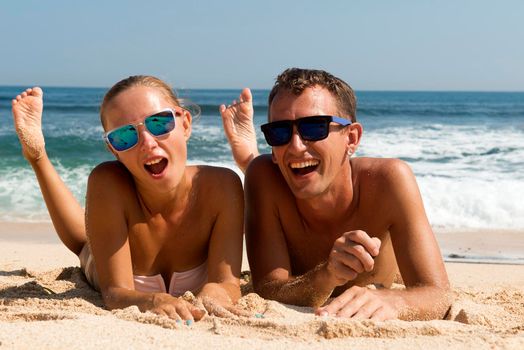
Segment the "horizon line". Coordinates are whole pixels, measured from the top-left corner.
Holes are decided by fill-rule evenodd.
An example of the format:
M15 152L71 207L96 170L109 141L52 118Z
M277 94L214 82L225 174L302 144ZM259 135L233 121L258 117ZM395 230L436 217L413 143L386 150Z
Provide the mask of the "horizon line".
M451 89L447 90L441 89L418 89L420 90L412 89L353 89L357 92L436 92L434 93L443 92L468 93L524 93L524 90L482 90L460 89ZM108 89L111 87L97 86L85 86L63 85L32 85L34 86L38 86L42 88L61 88L65 89L69 88L78 89ZM191 88L174 87L174 91L201 90L221 90L240 91L244 88L207 88L203 87ZM32 84L27 85L9 84L5 85L0 83L0 88L16 88L25 89ZM270 91L272 88L249 88L253 91Z

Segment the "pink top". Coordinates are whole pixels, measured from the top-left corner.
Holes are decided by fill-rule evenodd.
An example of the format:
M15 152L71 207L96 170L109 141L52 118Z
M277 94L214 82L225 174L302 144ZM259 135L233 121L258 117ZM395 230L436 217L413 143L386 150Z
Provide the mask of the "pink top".
M190 270L179 272L173 272L169 285L169 294L176 296L183 295L186 291L190 291L196 294L203 286L207 281L207 261L202 264ZM134 275L134 283L136 291L149 292L157 292L167 293L166 289L166 285L161 274L158 274L153 276L146 276Z

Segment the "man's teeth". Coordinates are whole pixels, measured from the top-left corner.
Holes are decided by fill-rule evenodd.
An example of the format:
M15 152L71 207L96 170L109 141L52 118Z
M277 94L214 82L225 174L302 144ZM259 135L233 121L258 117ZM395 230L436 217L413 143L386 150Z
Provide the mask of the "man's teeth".
M293 163L290 164L291 168L295 169L304 168L312 166L315 166L319 164L319 161L317 160L309 160L309 161Z
M162 158L160 158L146 162L146 166L147 164L148 166L156 164L162 161Z

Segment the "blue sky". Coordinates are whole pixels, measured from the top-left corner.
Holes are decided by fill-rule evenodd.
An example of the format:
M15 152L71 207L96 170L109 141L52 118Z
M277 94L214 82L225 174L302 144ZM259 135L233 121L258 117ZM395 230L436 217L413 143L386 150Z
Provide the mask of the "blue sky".
M381 1L287 1L281 0L245 1L137 1L133 0L45 1L26 0L22 1L0 1L0 85L87 86L107 87L124 77L136 74L150 74L158 76L179 88L270 88L277 74L291 66L324 69L344 79L357 90L451 90L524 91L524 1L445 0Z

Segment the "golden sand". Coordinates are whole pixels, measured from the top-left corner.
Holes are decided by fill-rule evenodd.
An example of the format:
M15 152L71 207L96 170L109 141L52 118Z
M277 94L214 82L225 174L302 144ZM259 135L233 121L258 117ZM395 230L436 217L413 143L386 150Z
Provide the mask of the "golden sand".
M429 348L499 348L524 349L524 265L505 265L446 263L452 286L453 304L445 320L421 321L410 322L397 320L383 322L361 321L315 316L312 309L287 305L264 299L253 293L248 284L243 286L243 296L237 305L253 317L220 318L208 315L191 326L182 325L164 316L141 312L135 307L111 311L105 310L100 294L90 288L78 266L55 266L75 260L66 249L55 243L30 241L16 242L11 237L4 241L0 235L0 348L70 349L75 348L220 348L235 349L258 348L271 349L366 348L390 349ZM43 258L50 250L54 258ZM255 314L264 314L263 318L255 317Z

